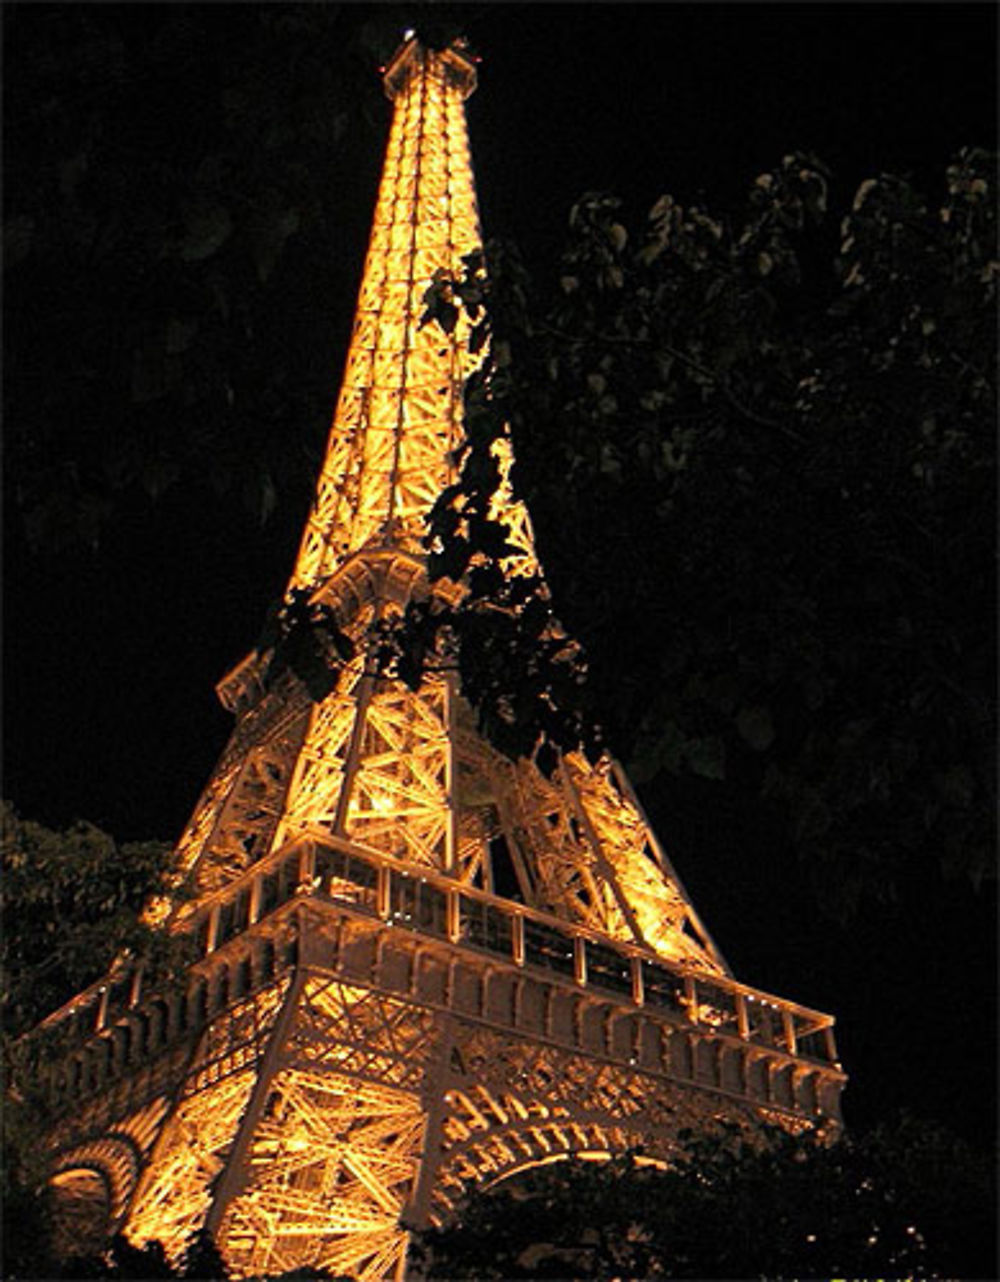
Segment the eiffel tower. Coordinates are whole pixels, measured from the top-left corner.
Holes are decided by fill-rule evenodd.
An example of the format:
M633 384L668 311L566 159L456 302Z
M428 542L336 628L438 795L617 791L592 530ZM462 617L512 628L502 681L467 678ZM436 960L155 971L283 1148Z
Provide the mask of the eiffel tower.
M476 85L475 62L462 41L436 51L408 37L384 73L393 117L346 369L316 496L289 586L329 608L355 649L331 692L317 703L291 673L265 684L266 655L253 653L218 684L236 727L178 845L190 896L154 910L198 949L184 986L159 986L127 960L46 1020L34 1037L58 1047L42 1074L52 1112L51 1179L67 1234L124 1232L137 1243L157 1239L174 1255L200 1226L212 1229L235 1276L273 1275L309 1264L368 1281L404 1277L409 1230L450 1217L469 1183L488 1186L533 1165L575 1155L605 1157L641 1146L648 1158L670 1161L681 1128L838 1129L842 1075L829 1016L737 983L702 923L617 763L564 754L551 775L498 754L480 734L452 670L430 671L417 690L381 676L372 658L377 627L414 600L461 587L428 583L424 543L427 511L455 475L454 451L462 440L463 382L483 357L470 354L464 317L450 335L420 319L434 273L455 272L481 242L463 104ZM530 521L506 488L495 503L512 536L511 574L535 567Z

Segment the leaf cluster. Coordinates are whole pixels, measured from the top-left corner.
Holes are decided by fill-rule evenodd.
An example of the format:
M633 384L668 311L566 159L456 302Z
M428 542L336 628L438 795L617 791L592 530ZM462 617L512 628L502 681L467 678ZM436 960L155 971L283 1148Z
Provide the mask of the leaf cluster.
M50 1222L46 1219L33 1224L34 1235L30 1237L22 1231L11 1234L14 1252L7 1252L7 1265L4 1276L11 1279L40 1277L66 1279L106 1278L145 1282L151 1279L201 1279L207 1282L227 1282L231 1275L211 1233L203 1228L192 1234L179 1260L171 1262L158 1240L139 1247L118 1233L99 1252L58 1259L50 1252ZM347 1282L325 1270L308 1266L263 1278L257 1278L258 1282Z
M19 817L10 802L2 803L2 905L5 925L2 944L3 1012L5 1034L14 1038L106 972L113 960L124 952L153 969L171 970L172 940L140 920L141 909L151 896L173 890L175 869L171 844L155 841L119 843L92 824L80 820L61 833Z
M53 1029L44 1044L19 1040L43 1018L106 973L116 959L124 955L143 970L147 983L162 984L182 973L190 958L190 942L146 925L139 913L153 895L176 892L176 868L170 844L153 841L119 843L91 823L79 820L61 833L19 817L10 802L3 802L0 842L2 865L2 981L4 1106L3 1111L3 1176L5 1277L57 1276L49 1259L51 1230L47 1203L43 1195L44 1157L37 1138L45 1124L46 1102L36 1088L38 1078L31 1068L36 1056L58 1055L69 1030ZM169 1276L152 1272L113 1274L138 1277Z
M724 1128L713 1134L682 1133L678 1158L666 1169L645 1163L636 1154L606 1162L566 1161L526 1171L487 1192L470 1194L454 1227L424 1233L418 1245L416 1263L423 1278L523 1278L946 1277L993 1277L996 1262L992 1226L993 1177L987 1162L940 1128L905 1117L862 1136L843 1138L829 1146L776 1133L763 1145L749 1146Z
M640 782L661 772L738 780L781 814L825 901L847 912L861 894L889 895L911 860L923 860L976 882L992 870L992 590L996 269L991 159L969 148L948 166L941 203L934 207L903 178L886 174L865 182L839 221L827 210L829 174L815 157L793 154L754 181L742 210L722 215L663 196L632 232L617 197L589 192L571 210L567 240L553 279L528 271L512 246L489 246L489 279L476 259L461 279L436 281L427 317L450 324L467 299L477 344L491 343L492 363L469 381L462 473L431 514L431 574L457 578L485 556L490 591L503 592L495 551L504 535L483 517L500 482L493 447L509 438L517 460L510 479L535 516L539 551L563 619L589 657L588 680L552 704L548 687L531 684L530 650L510 645L505 669L472 634L462 676L486 728L498 729L485 707L517 706L517 743L499 727L505 750L548 738L562 746L594 724Z
M304 684L314 702L320 702L335 688L342 666L353 658L355 651L354 643L338 626L335 613L329 606L312 600L309 589L293 589L268 618L256 647L259 654L268 656L263 678L265 687L272 687L287 671L292 673Z

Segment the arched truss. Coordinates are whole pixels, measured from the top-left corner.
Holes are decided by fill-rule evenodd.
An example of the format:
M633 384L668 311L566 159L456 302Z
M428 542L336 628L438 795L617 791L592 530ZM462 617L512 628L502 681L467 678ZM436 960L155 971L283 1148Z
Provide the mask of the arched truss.
M677 1135L687 1127L704 1133L722 1123L738 1125L748 1136L761 1131L761 1119L749 1109L679 1086L671 1087L660 1080L654 1089L646 1074L636 1068L604 1062L541 1043L529 1045L493 1030L467 1029L457 1038L440 1127L440 1157L426 1214L435 1221L446 1221L471 1185L489 1187L527 1168L557 1159L592 1154L619 1156L641 1149L645 1156L668 1164L677 1154Z
M642 1149L642 1160L666 1167L676 1151L676 1143L666 1138L657 1141L637 1131L608 1122L579 1122L568 1125L557 1120L537 1124L520 1123L492 1128L488 1133L454 1149L440 1172L432 1219L439 1222L449 1219L472 1187L487 1191L534 1168L569 1159L609 1160Z
M502 1171L496 1178L486 1182L481 1186L484 1192L493 1192L509 1181L516 1181L518 1177L530 1171L570 1161L586 1161L603 1164L625 1155L621 1152L599 1148L591 1149L582 1148L562 1153L553 1153L542 1159L529 1161ZM669 1169L670 1159L653 1155L637 1149L626 1150L638 1167L654 1167L660 1170Z
M103 1181L108 1199L108 1225L111 1229L120 1221L136 1183L142 1158L134 1139L114 1131L106 1137L65 1150L56 1158L49 1182L56 1187L68 1187L72 1173L90 1170Z
M101 1250L109 1232L111 1189L106 1170L90 1165L81 1165L65 1168L50 1178L52 1250L59 1259L67 1259L74 1256L89 1256Z

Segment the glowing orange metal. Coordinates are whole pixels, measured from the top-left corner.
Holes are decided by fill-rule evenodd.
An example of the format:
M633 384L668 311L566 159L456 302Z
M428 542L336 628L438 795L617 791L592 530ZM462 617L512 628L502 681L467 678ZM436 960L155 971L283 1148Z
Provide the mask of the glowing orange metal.
M489 1182L558 1156L615 1154L640 1143L651 1157L670 1160L678 1130L728 1119L746 1128L838 1126L841 1084L830 1017L750 989L732 979L616 764L566 756L550 781L530 761L508 762L483 740L449 670L432 671L417 692L378 676L370 658L373 624L429 591L422 554L426 515L454 476L453 452L462 439L462 384L479 359L469 356L464 318L450 336L420 321L429 284L481 244L462 104L476 77L462 44L434 53L410 38L385 73L394 116L346 371L321 477L290 585L331 607L358 652L330 696L315 706L292 677L264 692L253 655L218 687L238 724L178 847L195 897L172 911L160 902L149 913L202 944L185 991L158 992L122 966L46 1021L36 1036L71 1040L44 1076L59 1120L50 1134L55 1188L71 1221L103 1199L105 1225L179 1253L192 1229L208 1224L237 1276L273 1274L312 1264L370 1282L404 1275L408 1228L450 1215L466 1181ZM536 567L528 516L505 488L495 504L520 553L507 561L511 573Z

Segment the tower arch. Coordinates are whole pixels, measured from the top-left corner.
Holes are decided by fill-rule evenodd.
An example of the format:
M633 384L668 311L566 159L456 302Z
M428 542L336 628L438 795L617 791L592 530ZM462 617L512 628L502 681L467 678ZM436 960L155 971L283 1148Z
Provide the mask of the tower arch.
M111 1134L100 1140L75 1146L60 1153L54 1161L48 1181L54 1225L54 1247L59 1257L92 1254L115 1232L121 1223L138 1177L140 1154L133 1140L127 1136Z

